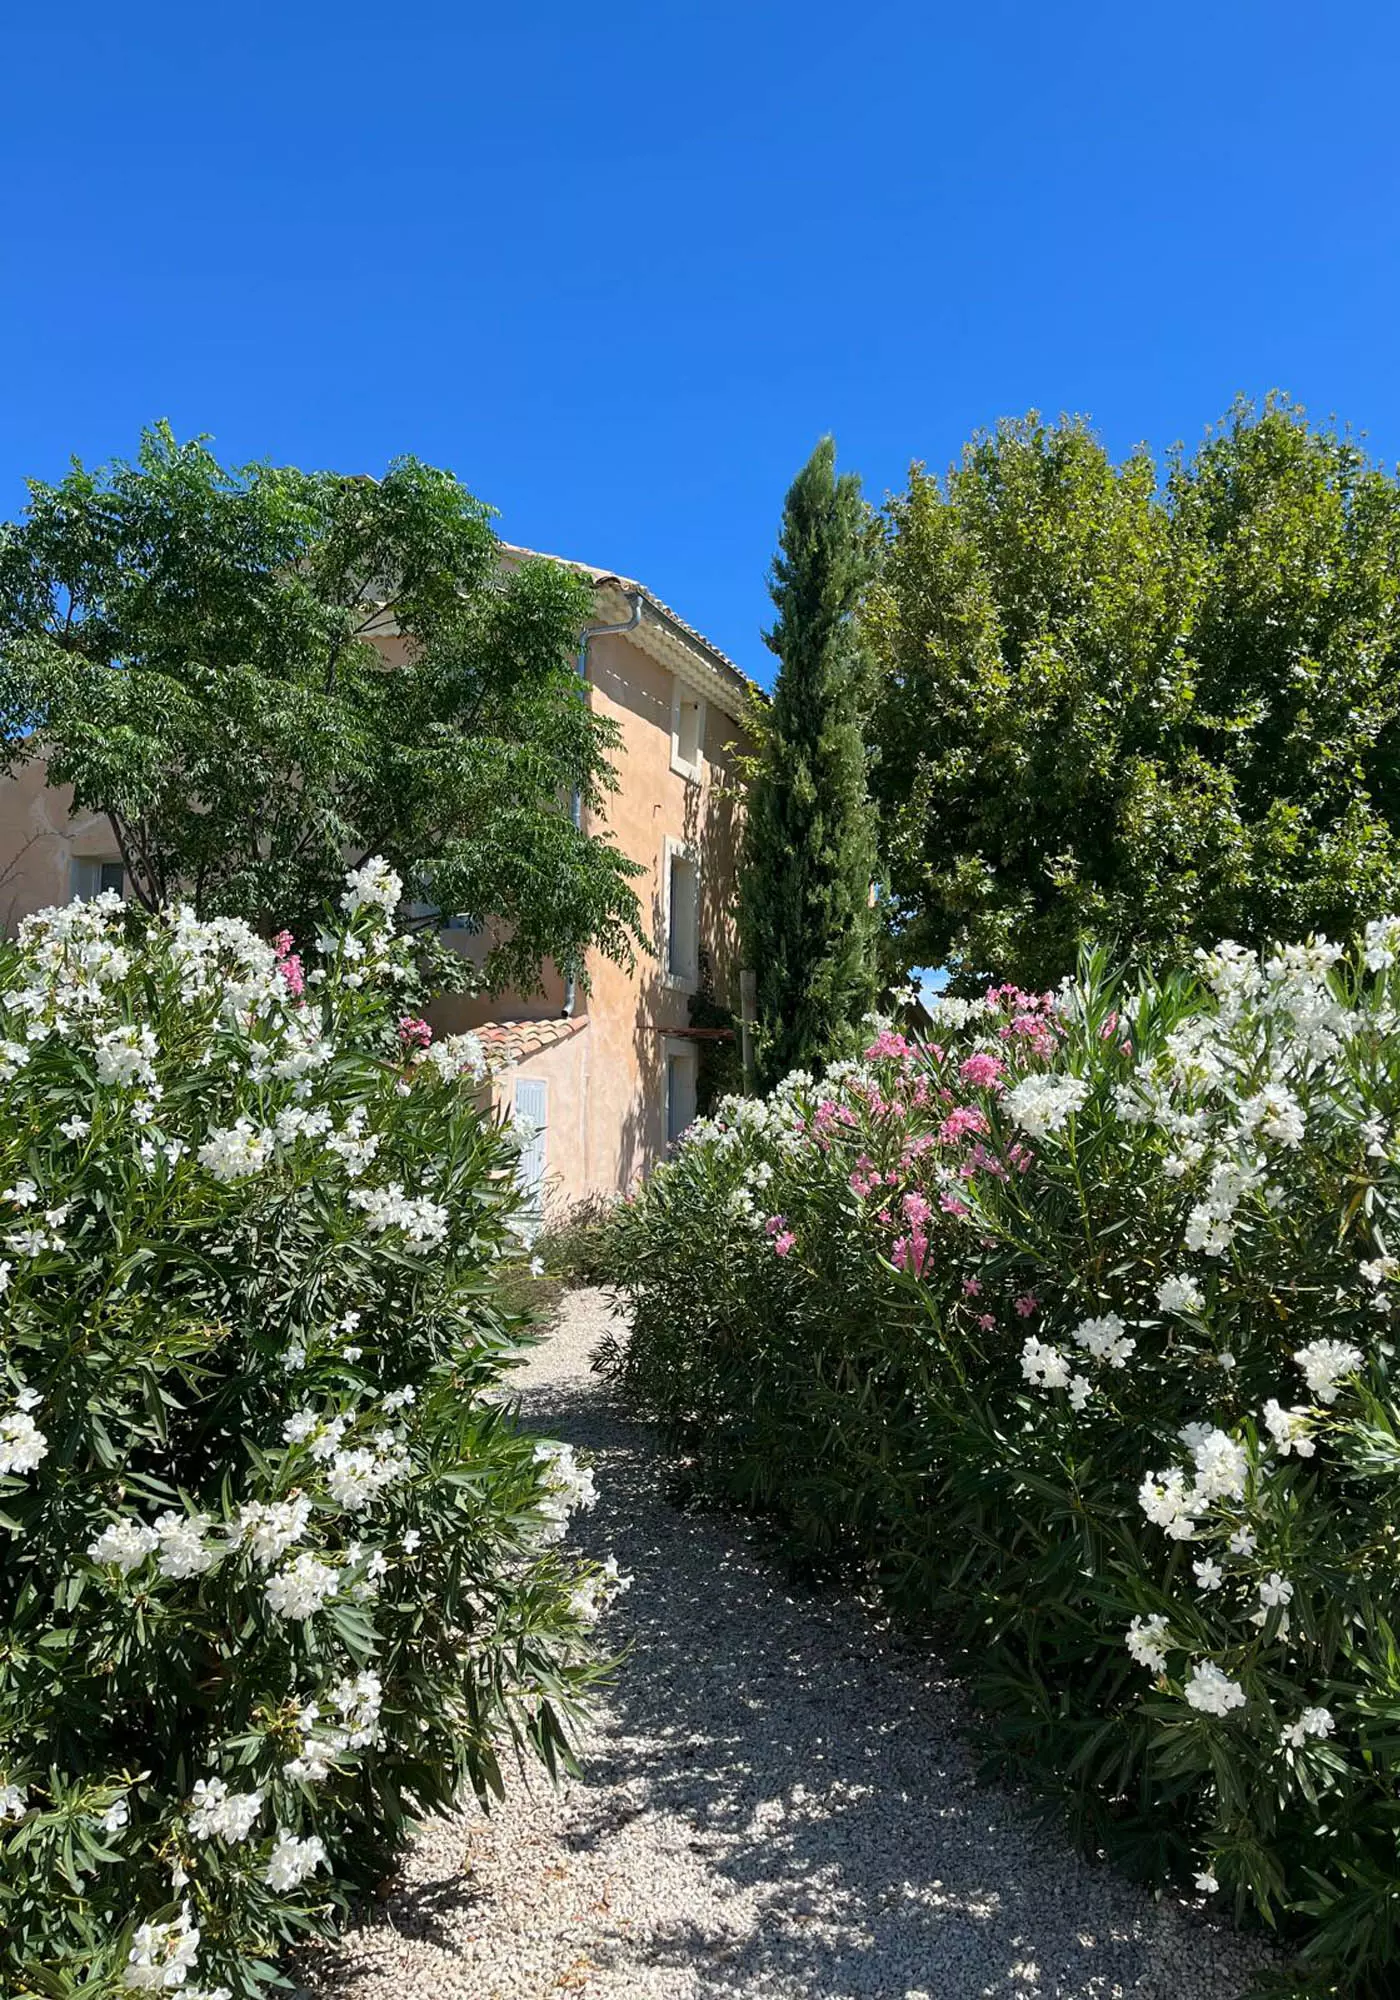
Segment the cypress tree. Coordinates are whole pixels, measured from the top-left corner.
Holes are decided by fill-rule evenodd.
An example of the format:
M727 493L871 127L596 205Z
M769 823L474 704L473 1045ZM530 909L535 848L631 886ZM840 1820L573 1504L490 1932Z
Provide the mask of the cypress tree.
M746 962L756 972L759 1082L768 1088L794 1067L820 1071L856 1045L858 1024L877 999L876 916L870 897L877 866L874 816L868 800L864 729L867 679L852 616L868 571L859 478L835 473L835 445L829 436L821 441L789 490L769 584L778 618L765 640L781 664L748 799L739 918Z

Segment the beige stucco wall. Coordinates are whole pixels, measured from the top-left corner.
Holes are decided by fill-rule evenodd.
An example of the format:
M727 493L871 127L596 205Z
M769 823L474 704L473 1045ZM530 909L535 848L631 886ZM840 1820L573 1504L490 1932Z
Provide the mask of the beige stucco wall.
M0 778L0 930L10 935L24 916L53 904L65 904L72 899L71 863L74 858L103 860L117 858L116 840L105 815L72 812L72 796L69 787L48 788L46 762L39 756L22 766L13 777Z
M492 1076L492 1106L507 1119L514 1114L514 1085L519 1077L539 1078L547 1085L546 1116L544 1209L547 1216L568 1207L590 1184L588 1179L590 1086L592 1070L591 1027Z
M671 768L674 676L625 634L595 637L589 651L590 701L618 725L622 742L614 758L619 784L601 812L588 816L587 831L607 833L644 871L634 882L652 951L628 970L595 953L574 1005L589 1021L588 1033L523 1065L520 1073L551 1077L546 1173L557 1203L597 1191L624 1192L663 1157L666 1149L665 1063L668 1032L688 1028L690 987L667 978L665 924L668 841L683 843L699 858L700 944L718 998L738 1010L738 957L734 913L739 812L733 745L744 746L741 725L707 701L700 779L695 783ZM542 995L442 1000L429 1012L436 1025L459 1029L495 1019L556 1017L564 1010L564 983L551 975ZM581 1097L562 1130L556 1077L570 1076Z

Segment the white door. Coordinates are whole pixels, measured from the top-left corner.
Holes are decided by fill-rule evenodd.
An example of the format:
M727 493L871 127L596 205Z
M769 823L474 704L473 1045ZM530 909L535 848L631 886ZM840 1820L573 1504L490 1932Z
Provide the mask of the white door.
M514 1097L514 1121L521 1141L516 1181L525 1199L528 1224L536 1230L542 1218L546 1167L547 1085L542 1079L521 1077L516 1079Z

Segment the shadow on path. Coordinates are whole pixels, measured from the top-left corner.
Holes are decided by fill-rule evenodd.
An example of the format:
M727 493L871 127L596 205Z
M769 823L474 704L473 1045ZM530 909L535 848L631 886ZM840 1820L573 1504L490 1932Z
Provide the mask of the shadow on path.
M625 1969L677 1968L677 1984L644 1988L690 1995L875 1996L912 2000L1150 1995L1172 2000L1231 2000L1259 1954L1227 1929L1160 1904L1027 1821L1010 1794L974 1783L957 1684L927 1655L902 1648L848 1602L794 1593L734 1519L676 1511L663 1499L664 1463L651 1430L628 1419L585 1361L606 1321L597 1294L566 1299L561 1327L515 1380L526 1421L594 1456L600 1498L592 1513L574 1518L575 1540L594 1556L614 1555L635 1580L605 1628L608 1641L628 1647L581 1785L572 1789L561 1838L565 1849L635 1867L639 1834L666 1859L661 1890L677 1868L701 1890L697 1900L654 1910L644 1935L598 1935L590 1946L610 1992L628 1992Z

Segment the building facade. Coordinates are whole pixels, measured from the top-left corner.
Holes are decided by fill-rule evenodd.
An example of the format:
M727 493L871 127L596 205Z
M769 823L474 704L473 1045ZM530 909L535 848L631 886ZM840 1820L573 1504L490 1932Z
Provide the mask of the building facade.
M593 584L595 611L579 660L588 702L618 725L617 786L599 823L585 817L586 830L605 833L644 871L635 881L652 950L628 969L594 954L585 980L572 987L551 972L540 995L444 996L429 1012L440 1032L471 1029L481 1035L492 1063L492 1102L527 1133L521 1172L541 1214L590 1194L623 1192L660 1160L694 1114L706 1031L691 1023L692 998L703 990L738 1014L741 999L735 914L740 803L737 759L747 747L743 723L752 686L736 666L650 592L630 579L571 563ZM103 815L73 813L66 789L48 786L41 759L0 783L0 918L8 932L30 911L123 884L111 827ZM449 928L445 941L469 955L480 954L485 941ZM372 636L391 660L399 642L388 625ZM503 546L507 565L530 553Z
M600 570L582 569L594 588L595 628L581 647L580 664L590 704L619 727L618 789L608 799L602 830L645 871L635 882L653 951L629 969L594 954L586 981L572 991L556 978L530 999L445 999L433 1011L443 1028L472 1028L482 1035L493 1065L495 1100L502 1111L541 1130L525 1166L545 1211L588 1194L623 1192L660 1160L694 1115L706 1031L691 1023L691 999L703 989L738 1016L740 993L736 908L740 777L736 760L749 748L743 724L752 686L737 667L642 585ZM508 560L529 552L507 549Z

